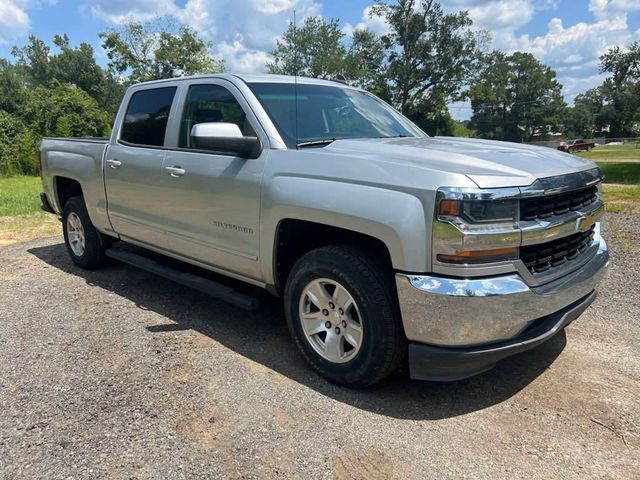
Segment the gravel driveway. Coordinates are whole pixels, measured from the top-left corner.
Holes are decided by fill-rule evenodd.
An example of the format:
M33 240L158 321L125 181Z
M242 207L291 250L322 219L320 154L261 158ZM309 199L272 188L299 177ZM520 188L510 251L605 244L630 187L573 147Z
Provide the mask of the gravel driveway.
M404 371L369 390L355 391L333 386L311 372L294 351L277 301L268 303L256 313L248 313L130 267L116 266L93 272L80 271L69 261L60 237L37 240L0 249L0 478L335 478L384 479L469 477L500 478L639 478L640 467L640 217L608 215L606 232L613 248L612 267L595 304L562 334L539 348L500 363L495 370L468 380L448 384L411 382Z

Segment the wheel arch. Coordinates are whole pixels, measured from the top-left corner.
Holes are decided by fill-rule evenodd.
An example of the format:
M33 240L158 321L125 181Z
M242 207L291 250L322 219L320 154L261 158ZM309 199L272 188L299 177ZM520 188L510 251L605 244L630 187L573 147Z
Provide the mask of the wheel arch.
M275 238L272 264L275 292L282 294L288 276L296 262L307 253L323 246L339 244L352 246L364 251L377 261L384 268L392 272L393 266L390 252L388 246L381 240L373 236L352 230L311 221L292 218L284 218L278 224Z
M84 197L82 186L78 180L73 178L62 176L54 176L54 193L57 206L61 213L66 203L71 197L78 196Z

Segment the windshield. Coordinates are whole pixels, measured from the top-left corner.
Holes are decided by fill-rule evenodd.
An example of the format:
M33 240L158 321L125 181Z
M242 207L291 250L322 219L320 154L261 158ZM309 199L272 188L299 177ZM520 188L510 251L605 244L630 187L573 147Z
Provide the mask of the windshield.
M337 86L297 84L297 136L296 132L296 91L293 83L250 83L249 86L264 108L288 147L293 148L301 144L324 140L355 138L420 137L427 136L421 130L392 108L374 96L362 91Z

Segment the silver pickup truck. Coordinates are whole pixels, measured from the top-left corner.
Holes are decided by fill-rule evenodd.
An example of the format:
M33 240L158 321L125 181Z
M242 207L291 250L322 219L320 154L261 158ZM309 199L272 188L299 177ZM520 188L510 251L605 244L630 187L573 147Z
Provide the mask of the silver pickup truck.
M392 372L407 358L412 379L456 380L487 371L503 358L534 347L554 336L583 312L594 299L596 287L609 261L599 222L604 210L600 192L601 171L591 162L547 148L472 139L430 137L388 105L363 90L327 81L279 76L226 74L166 80L133 85L126 93L109 139L44 138L41 148L43 209L60 216L70 258L81 268L98 268L111 257L141 267L247 308L256 308L255 297L197 272L214 272L257 286L283 298L287 323L295 345L314 370L332 381L357 388L371 385Z

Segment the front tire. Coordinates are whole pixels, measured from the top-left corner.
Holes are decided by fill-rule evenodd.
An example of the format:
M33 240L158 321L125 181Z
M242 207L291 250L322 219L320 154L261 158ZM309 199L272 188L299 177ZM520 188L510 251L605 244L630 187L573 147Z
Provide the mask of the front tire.
M327 246L312 251L303 256L294 266L287 280L284 297L286 318L291 335L301 354L314 370L329 380L346 386L360 388L374 384L393 372L403 359L406 349L406 340L401 324L396 294L392 282L392 271L379 264L363 252L350 246Z
M110 244L109 239L98 232L93 225L88 214L83 197L76 196L69 199L65 204L62 215L63 232L67 250L73 262L78 266L85 269L94 269L102 267L107 263L107 259L104 253Z

